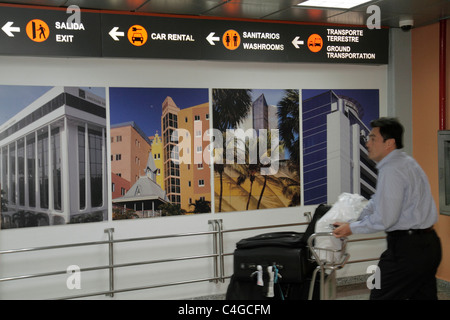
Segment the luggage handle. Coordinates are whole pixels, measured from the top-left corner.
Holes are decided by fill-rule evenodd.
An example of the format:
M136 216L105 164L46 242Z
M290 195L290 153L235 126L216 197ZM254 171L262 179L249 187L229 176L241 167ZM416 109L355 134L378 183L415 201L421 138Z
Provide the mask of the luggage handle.
M284 266L276 263L275 261L274 263L270 264L252 263L242 263L240 264L240 268L241 270L245 270L256 271L258 266L258 265L264 267L262 268L267 269L267 267L271 267L275 266L278 270L283 270Z

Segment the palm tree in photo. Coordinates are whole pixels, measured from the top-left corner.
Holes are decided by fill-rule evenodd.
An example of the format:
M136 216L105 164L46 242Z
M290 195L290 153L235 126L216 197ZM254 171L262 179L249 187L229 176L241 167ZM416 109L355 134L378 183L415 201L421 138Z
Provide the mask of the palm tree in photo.
M251 89L212 89L213 111L213 128L219 130L223 134L227 131L225 130L234 128L243 120L247 117L252 105ZM222 208L223 182L224 162L225 156L222 157L222 161L218 163L214 162L214 171L218 173L220 178L219 210L217 211L221 212ZM217 141L215 141L215 147L218 150L222 149L222 156L226 150L225 144L227 139L222 139L222 145L217 145Z
M247 199L246 210L248 210L250 202L252 195L253 184L256 178L256 176L260 169L260 164L258 161L255 163L251 163L251 148L257 147L257 140L248 140L241 143L245 146L245 150L243 159L236 159L238 164L234 167L239 173L237 180L237 185L239 186L245 182L248 178L250 182L250 186ZM235 152L236 158L237 156L237 152Z
M211 202L204 199L199 199L194 201L196 202L189 205L194 207L192 213L209 213L211 212L211 208L210 206Z
M272 152L279 154L282 152L282 148L277 141L272 141L272 132L268 130L266 134L254 137L245 141L237 141L234 145L240 144L243 149L245 144L245 151L243 159L237 158L237 152L236 155L237 164L235 167L239 174L237 181L237 185L240 185L245 182L248 178L250 182L250 188L247 200L246 210L248 210L252 194L253 184L258 175L262 176L263 184L257 203L256 209L259 209L260 207L267 184L268 177L276 173L274 172L264 174L263 170L267 170L274 164L270 162L268 164L266 159L271 159L272 162ZM279 160L278 156L275 161ZM251 156L253 152L255 156ZM263 151L263 145L265 146Z
M299 133L299 114L300 110L299 105L299 91L290 89L285 91L285 94L278 104L279 133L281 142L285 149L289 152L290 156L288 164L288 168L291 173L298 177L300 176L300 156ZM300 184L294 181L298 179L294 179L286 182L285 188L286 194L289 194L291 198L291 205L300 205Z
M257 172L254 167L256 166L255 164L251 164L247 165L245 164L243 165L237 165L241 168L239 169L244 171L245 172L241 172L237 179L237 185L239 186L244 183L247 179L248 178L250 182L250 189L248 192L248 196L246 206L246 210L250 209L249 208L250 201L252 196L252 192L253 184L256 178L256 172Z
M290 161L289 166L292 172L296 174L300 173L299 126L299 90L287 89L289 90L285 90L285 94L281 101L278 104L279 108L278 109L279 129L280 139L283 143L285 149L287 149L290 154Z
M217 115L213 119L213 128L217 129L222 132L226 132L226 129L235 128L247 115L250 110L252 102L251 89L213 89L212 96L213 94L213 115Z
M272 163L262 164L261 158L270 158L272 162L272 151L275 151L278 155L276 161L279 161L279 154L281 153L282 147L280 147L279 141L275 141L276 145L272 146L272 132L268 131L266 136L260 136L258 139L258 150L262 149L261 148L262 140L264 138L266 139L265 143L266 149L264 154L262 154L258 162L259 164L259 170L261 173L261 169L271 167ZM267 183L268 175L263 173L263 186L261 190L257 205L257 209L259 209L263 196ZM260 155L260 152L257 154ZM272 148L277 148L275 149Z
M289 207L294 206L299 206L300 204L300 186L299 181L296 180L291 178L283 177L278 179L278 181L281 185L283 194L289 199L290 199Z
M161 215L164 216L169 216L182 215L186 213L186 210L182 209L180 205L178 204L166 203L159 205L159 210L161 210Z
M266 148L265 152L260 157L259 162L259 170L261 173L264 169L265 171L268 167L272 171L274 168L270 168L273 164L272 161L274 160L272 156L274 151L276 156L277 154L275 161L278 161L277 168L279 169L280 154L284 153L284 146L280 144L280 137L276 138L274 137L275 141L272 141L272 132L267 130L267 135L261 135L258 139L258 150L260 150L263 143L265 144ZM259 195L258 203L255 209L259 209L263 196L265 190L267 185L267 179L277 173L271 171L269 176L267 171L266 174L262 174L264 180L262 189ZM271 159L269 163L265 164L260 159ZM273 142L276 145L272 145ZM260 154L258 152L258 157ZM265 139L266 141L262 140Z

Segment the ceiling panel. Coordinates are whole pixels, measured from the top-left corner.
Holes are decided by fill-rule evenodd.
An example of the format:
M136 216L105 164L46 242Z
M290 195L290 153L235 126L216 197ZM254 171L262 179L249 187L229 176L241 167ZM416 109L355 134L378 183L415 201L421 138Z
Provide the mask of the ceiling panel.
M152 0L146 2L143 6L139 8L138 12L157 13L175 14L194 15L201 15L206 12L218 6L221 6L224 0L200 0L202 1L194 0Z
M269 0L230 0L232 1L225 2L221 5L205 13L210 16L222 16L238 18L261 19L276 12L282 11L286 9L289 9L299 1L295 0L281 0L277 1Z
M347 11L345 12L336 14L328 17L327 21L328 23L337 24L362 25L363 25L367 24L367 20L369 16L366 12L367 11Z
M215 17L254 19L264 19L316 23L328 23L365 25L370 14L366 13L367 7L375 3L380 9L382 26L398 27L399 19L407 14L414 19L414 26L420 26L427 25L450 17L450 0L374 0L366 4L348 10L328 9L307 8L296 6L301 0L15 0L1 1L0 3L24 4L57 7L66 7L70 5L76 5L83 9L113 10L133 12L207 16Z
M26 0L11 0L9 1L0 1L0 3L9 3L14 4L29 5L48 6L52 6L56 7L63 6L66 2L66 0L38 0L34 1Z
M294 7L292 8L274 13L265 17L267 19L279 20L290 21L313 22L325 23L328 22L329 17L345 12L345 10L329 9L324 10L312 8L307 9L299 7Z
M76 5L81 8L92 9L97 9L119 11L134 11L148 1L146 0L65 0L65 6Z
M395 1L391 1L385 0L383 1L379 1L375 4L379 6L382 12L384 11L388 12L392 12L406 14L414 14L412 13L418 14L423 10L432 7L437 7L442 6L450 2L447 0L412 0L404 1L406 0Z
M398 27L400 19L410 18L414 20L414 26L418 27L438 22L440 19L449 18L450 16L450 1L446 0L430 0L424 1L413 0L409 1L399 1L395 6L392 1L381 1L377 4L380 8L382 19L382 24L392 27Z

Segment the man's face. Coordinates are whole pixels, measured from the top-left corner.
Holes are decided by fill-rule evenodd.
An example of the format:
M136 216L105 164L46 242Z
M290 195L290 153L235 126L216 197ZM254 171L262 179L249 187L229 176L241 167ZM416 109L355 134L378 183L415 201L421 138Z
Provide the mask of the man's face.
M378 127L374 127L369 134L369 138L366 144L369 154L369 158L374 161L377 162L381 161L384 157L392 151L390 147L393 139L387 139L385 142L381 135Z

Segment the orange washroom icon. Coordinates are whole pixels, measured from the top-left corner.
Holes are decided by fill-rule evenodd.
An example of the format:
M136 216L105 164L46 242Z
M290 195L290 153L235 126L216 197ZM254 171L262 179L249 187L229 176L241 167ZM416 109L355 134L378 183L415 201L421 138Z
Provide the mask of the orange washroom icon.
M230 50L234 50L238 48L241 42L241 38L238 32L234 30L230 29L225 32L222 37L222 42L225 47L226 48Z

